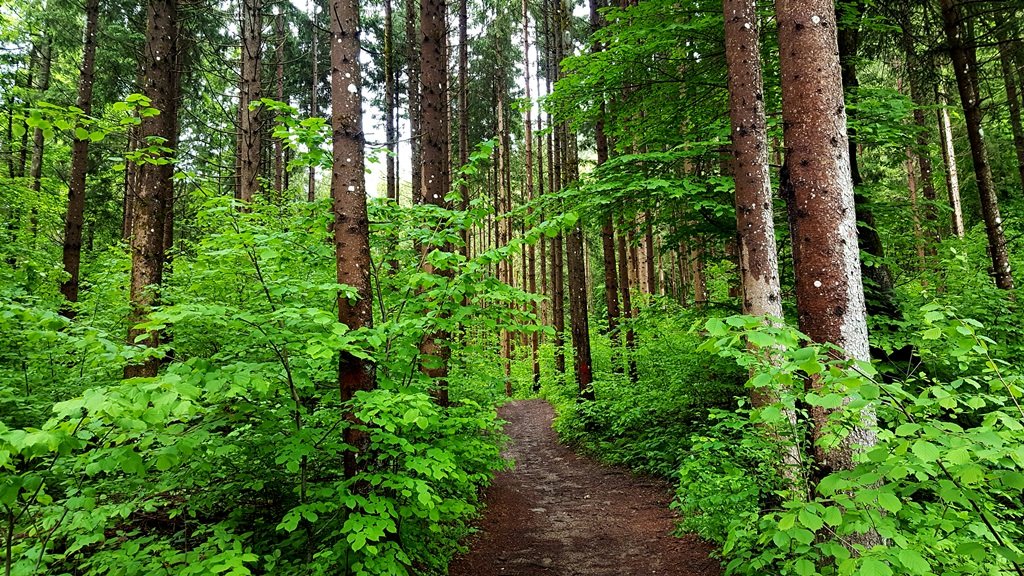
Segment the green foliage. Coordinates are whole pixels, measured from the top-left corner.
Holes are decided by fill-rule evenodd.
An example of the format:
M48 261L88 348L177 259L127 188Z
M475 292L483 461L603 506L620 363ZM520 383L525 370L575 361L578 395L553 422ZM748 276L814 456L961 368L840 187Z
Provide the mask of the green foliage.
M385 230L403 230L395 249L382 233L375 238L374 261L410 259L394 276L375 270L380 317L375 327L352 331L337 320L336 301L355 293L334 281L333 247L328 241L326 203L282 208L256 202L247 213L233 209L231 199L210 196L197 215L194 239L180 242L162 300L144 326L164 333L165 346L154 351L124 344L126 260L121 248L97 255L85 268L90 284L73 322L55 313L59 300L27 295L16 282L5 282L0 327L8 337L0 354L0 507L3 522L14 524L11 573L152 574L412 574L442 574L478 507L478 491L504 463L498 451L503 439L487 393L471 367L479 361L473 349L456 354L449 383L455 405L442 411L429 396L435 383L420 373L418 343L424 333L460 325L479 330L531 321L483 306L487 302L530 300L507 286L479 280L487 266L438 249L426 256L439 267L448 266L452 277L420 272L411 240L438 246L453 237L450 226L471 216L426 208L413 214L389 204L374 204L372 218ZM337 385L337 358L340 350L376 361L380 388L352 400L353 420L346 420ZM155 379L120 380L124 365L149 352L164 358L165 368ZM353 426L364 432L370 443L358 456L363 471L348 480L341 473L344 455L353 450L343 436Z
M680 504L689 515L706 515L687 524L721 544L729 574L960 574L1001 574L1022 563L1022 497L1024 493L1024 454L1020 376L988 354L990 340L979 334L979 322L960 318L950 308L934 305L922 308L927 322L920 335L925 362L920 371L901 379L878 380L871 365L846 361L827 347L803 345L806 338L791 329L766 326L757 318L736 317L708 322L709 340L703 348L733 358L754 372L747 386L770 389L779 400L751 412L747 422L734 419L711 440L710 448L726 442L725 463L710 467L714 485L740 487L739 515L728 496L710 494L705 501L692 496L693 491L707 494L708 460L682 467ZM853 470L826 471L822 477L806 464L774 472L763 469L764 459L750 458L748 447L791 444L810 446L806 430L792 426L785 413L796 412L801 422L810 420L804 411L813 407L831 411L825 432L814 444L827 450L864 423L864 414L878 414L877 443L859 452ZM961 375L953 381L929 377L927 360L956 364ZM869 531L877 533L886 544L866 547L858 542ZM932 358L930 350L943 352Z
M596 375L594 386L596 401L576 402L576 384L548 380L544 384L541 392L557 406L559 416L555 427L563 441L579 445L605 460L643 472L668 478L673 477L691 449L691 436L701 434L708 428L709 412L730 406L742 380L739 371L728 362L716 359L709 363L705 354L699 351L701 336L689 330L700 315L665 303L666 307L649 306L633 323L639 345L636 355L641 380L633 385L624 373L621 350L612 350L605 338L593 338Z

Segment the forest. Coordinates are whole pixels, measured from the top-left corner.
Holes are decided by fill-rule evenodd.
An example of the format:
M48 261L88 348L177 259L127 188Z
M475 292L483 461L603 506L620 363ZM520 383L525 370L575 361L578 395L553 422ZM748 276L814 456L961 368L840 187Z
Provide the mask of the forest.
M1024 576L1024 346L1014 276L1024 265L1024 72L1024 5L1018 0L588 0L5 0L0 3L0 563L2 575L451 575Z

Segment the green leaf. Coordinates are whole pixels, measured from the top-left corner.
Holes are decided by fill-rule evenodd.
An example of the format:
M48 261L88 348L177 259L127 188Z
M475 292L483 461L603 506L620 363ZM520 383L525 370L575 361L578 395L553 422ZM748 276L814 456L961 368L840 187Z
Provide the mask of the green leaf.
M812 510L808 507L802 508L799 513L799 519L802 524L809 529L816 532L822 528L823 524L823 520Z
M893 572L889 566L879 560L871 558L867 558L863 562L857 574L860 576L892 576Z
M80 127L76 127L74 131L75 138L78 140L84 140L88 139L90 134L89 131L84 128Z
M925 574L930 572L931 568L929 564L917 551L910 549L902 549L898 554L898 558L901 564L912 574Z
M935 462L940 458L941 452L935 445L930 442L923 440L918 440L913 445L911 451L924 462Z
M878 501L880 506L884 509L892 513L895 513L902 509L903 505L897 496L890 492L883 491L878 493Z

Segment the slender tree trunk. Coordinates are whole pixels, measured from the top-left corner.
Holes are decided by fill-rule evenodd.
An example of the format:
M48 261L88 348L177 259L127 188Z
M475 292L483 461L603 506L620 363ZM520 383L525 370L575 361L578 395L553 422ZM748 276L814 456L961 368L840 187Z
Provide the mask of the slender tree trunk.
M283 11L278 9L275 22L276 34L276 101L284 102L284 63L285 31ZM274 188L277 201L282 201L285 187L285 157L282 139L274 138Z
M449 133L447 123L447 63L444 57L444 47L446 31L444 0L421 0L420 22L421 30L421 94L422 141L420 146L422 157L422 202L447 207L445 185L448 180L448 145ZM421 355L438 359L437 365L423 368L425 373L436 380L436 401L442 406L447 406L449 402L447 385L448 363L450 352L447 341L451 335L444 331L438 330L426 336L420 346ZM445 270L435 271L426 263L427 271L449 276L451 272Z
M626 355L628 366L627 372L632 383L637 383L639 377L636 359L636 341L635 332L631 320L636 317L635 310L632 305L628 263L626 234L623 229L623 223L620 219L617 249L618 255L618 285L622 302L622 315L626 322L625 338L626 346Z
M134 198L132 213L133 231L131 241L132 263L130 291L131 311L128 343L142 342L146 347L156 347L159 343L159 332L142 330L134 327L146 318L152 306L158 301L165 259L164 240L165 205L173 186L173 163L147 163L140 166L138 191ZM177 22L177 0L150 0L148 9L145 51L146 71L144 91L152 107L160 111L159 115L143 118L140 128L140 141L148 141L152 138L160 138L167 142L173 142L176 117L174 86ZM148 358L141 363L130 365L125 368L125 378L156 376L159 362L156 358Z
M523 47L524 61L524 81L526 101L526 108L524 112L525 146L525 175L526 197L531 206L528 211L529 224L524 227L535 225L534 210L531 203L535 200L533 162L532 103L530 76L530 62L529 7L528 0L522 0ZM540 387L539 333L535 331L530 334L532 374L532 389L537 392ZM536 259L536 245L531 243L528 249L528 291L532 294L537 294ZM465 33L462 20L465 7L465 0L460 3L460 35ZM539 317L539 306L534 302L531 306L532 314ZM464 132L460 132L460 138L464 137ZM460 50L460 58L465 53ZM460 75L464 72L460 67Z
M388 152L386 160L386 197L397 203L398 199L398 191L396 158L397 142L398 138L395 114L396 79L394 45L393 18L392 0L384 0L384 95L386 147Z
M72 146L71 171L63 247L63 266L69 278L61 284L61 292L68 304L77 303L79 294L79 274L80 268L88 160L89 138L74 140ZM92 115L92 98L95 69L96 42L99 14L99 0L87 0L85 7L86 17L83 46L83 58L79 78L76 105L87 116ZM73 306L66 305L61 308L61 313L70 318L74 316L75 310Z
M689 258L691 267L690 268L691 282L693 290L694 304L696 308L704 308L708 302L709 298L706 281L705 273L703 239L698 237L692 240Z
M570 325L574 356L574 369L579 391L579 398L583 400L594 400L594 391L592 387L592 361L589 334L588 294L586 269L584 257L584 240L581 221L577 221L567 236L567 260L569 276ZM578 162L573 149L569 156L569 178L576 180L576 166ZM576 136L570 133L571 139ZM570 143L570 149L575 148Z
M920 209L918 197L918 183L914 164L914 151L908 148L905 165L907 172L909 197L911 208L911 213L915 243L915 247L917 255L919 268L924 268L926 259L925 242L920 213Z
M839 345L851 359L869 361L866 315L857 237L857 227L841 69L837 49L835 10L832 0L776 0L778 26L783 117L786 158L781 177L781 194L788 203L800 329L815 341ZM815 449L815 458L821 472L853 469L856 453L876 444L874 409L869 406L861 411L861 422L835 447ZM828 420L827 411L812 409L814 439L822 437ZM858 536L847 537L849 542L871 546L881 541L872 530ZM812 387L821 382L812 379Z
M239 99L238 165L239 169L238 179L237 198L246 203L251 202L259 187L259 179L261 168L260 114L258 106L261 96L260 72L261 68L262 38L262 0L241 0L241 18L240 22L241 44L241 53Z
M320 77L319 68L319 28L317 7L314 1L312 8L311 22L312 20L311 32L312 50L311 48L312 71L312 75L310 95L310 104L309 117L315 117L320 115L318 100L319 84ZM315 202L316 178L316 170L314 166L309 166L308 171L307 194L307 202Z
M936 91L937 100L939 104L939 108L937 112L942 153L945 170L945 178L949 203L951 210L951 233L959 238L963 238L965 231L963 219L956 154L954 148L952 131L947 102L944 95Z
M1014 144L1017 160L1019 176L1022 187L1024 187L1024 127L1022 127L1021 106L1021 96L1018 92L1017 76L1014 72L1014 66L1010 43L1005 37L1005 31L1003 31L1000 38L998 49L1001 68L1007 99Z
M987 235L994 279L999 288L1012 290L1014 286L1005 237L986 147L982 131L982 118L977 81L976 59L974 53L973 38L967 38L966 44L963 36L969 32L963 24L963 17L957 0L940 0L945 33L963 108L983 217Z
M645 266L644 271L644 281L645 293L651 295L655 294L657 289L655 267L655 259L656 259L651 212L645 212L644 217L644 262Z
M458 23L459 46L458 51L458 122L459 126L458 141L459 165L464 166L468 163L469 145L468 133L469 115L468 90L468 15L467 0L459 0ZM460 186L461 210L465 211L469 209L469 185L464 177ZM468 231L464 231L463 236L466 241ZM528 76L528 61L525 67Z
M420 130L422 116L421 107L421 43L422 39L417 21L420 13L417 9L417 0L406 0L406 19L405 24L407 43L406 59L408 68L408 111L410 130L410 146L411 158L410 163L412 204L419 204L423 196L423 182L422 175L423 161L421 156L422 144Z
M41 183L45 140L43 131L38 128L33 131L33 143L30 170L31 189L38 194L41 190ZM52 42L49 36L46 36L40 49L39 62L39 81L38 88L41 93L45 93L49 88L52 66ZM37 211L33 207L32 220L32 230L34 236L37 231Z

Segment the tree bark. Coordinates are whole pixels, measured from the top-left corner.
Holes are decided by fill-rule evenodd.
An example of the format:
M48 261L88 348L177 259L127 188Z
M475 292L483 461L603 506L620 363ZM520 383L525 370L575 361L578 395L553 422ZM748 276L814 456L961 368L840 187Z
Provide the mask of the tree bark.
M784 133L786 157L782 172L782 195L787 201L791 232L797 301L800 329L816 342L831 343L843 349L852 360L869 361L866 315L857 238L857 227L841 69L838 56L834 5L831 0L776 0L778 26ZM815 448L815 458L822 472L853 469L856 453L876 444L874 409L868 406L861 413L861 423L834 448ZM820 438L827 423L828 413L816 408L812 413L814 438ZM850 540L870 547L881 540L871 531Z
M528 210L529 226L535 223L533 204L535 198L534 177L532 118L532 101L530 77L530 64L529 7L528 0L522 0L523 47L524 61L524 80L526 103L523 122L525 133L525 173L526 199L532 204ZM540 386L539 333L535 331L530 334L532 377L532 390L538 391ZM530 243L528 250L528 291L532 294L537 294L536 257L536 244ZM463 18L466 0L460 0L460 39L464 37ZM464 73L464 51L460 46L460 83ZM535 302L530 306L534 316L539 317L539 306ZM460 128L460 148L466 133ZM460 108L460 123L464 123L467 116L463 116ZM466 101L464 91L460 101L460 105ZM468 191L464 191L463 197L468 199Z
M937 112L942 154L944 165L948 199L951 210L951 233L959 238L963 238L965 233L962 210L956 154L953 142L953 137L946 96L935 90L939 107Z
M78 303L79 293L79 275L80 269L88 161L89 138L73 140L72 148L71 169L62 256L63 266L69 278L61 284L61 292L68 304ZM95 69L95 60L99 11L99 0L87 0L85 7L85 22L82 65L78 82L78 92L76 105L86 117L92 114L92 98ZM61 313L71 319L75 314L75 307L66 305L61 307Z
M395 112L396 80L394 46L393 17L392 0L384 0L384 96L386 145L388 153L386 160L386 197L397 203L398 199L397 166L396 168L397 130Z
M422 201L447 208L445 183L449 181L447 107L447 63L444 57L444 47L446 31L446 5L444 0L421 0L420 22L421 30L421 109ZM425 336L420 348L422 355L438 359L438 365L424 368L424 372L435 380L435 398L440 406L449 405L447 382L449 351L447 341L451 334L439 330ZM426 263L427 271L450 276L450 270L435 271Z
M407 54L406 52L408 84L408 111L410 130L410 146L411 158L410 163L412 204L420 203L423 195L422 164L421 152L422 148L420 129L422 116L421 107L421 80L420 76L421 58L421 45L422 37L417 36L422 32L418 30L417 19L419 12L417 8L417 0L406 0L406 19L405 23Z
M314 2L312 8L313 13L311 17L312 23L311 30L312 52L312 75L310 95L310 104L309 117L314 117L319 116L319 112L318 98L320 74L319 73L319 27L316 3ZM307 196L307 202L315 202L316 178L316 168L311 165L308 169Z
M30 170L31 189L38 194L41 190L41 183L45 140L43 131L38 128L33 131L33 143ZM48 35L40 48L39 63L39 79L38 90L44 94L49 88L52 66L52 41ZM32 228L33 236L37 231L37 225L38 215L34 207L32 217Z
M1024 187L1024 127L1022 127L1021 108L1021 96L1018 92L1017 76L1014 72L1014 66L1010 42L1005 38L1005 31L1000 34L998 47L1000 64L1006 93L1014 145L1017 160L1019 176L1022 187Z
M276 70L275 74L276 86L276 101L284 102L284 63L285 31L283 11L278 8L275 24L276 32ZM285 158L283 142L278 138L274 138L274 188L277 201L282 201L285 187Z
M258 106L261 96L260 74L262 47L262 0L241 0L240 32L241 36L241 54L238 116L239 120L237 149L239 174L236 198L246 203L250 203L258 190L261 164L260 115Z
M371 327L373 322L370 271L369 223L367 214L363 155L364 135L362 129L359 8L359 0L331 0L331 90L333 145L333 164L331 182L334 218L334 230L337 282L355 288L358 296L353 304L345 295L338 298L338 319L352 330ZM357 392L372 390L375 386L375 369L372 362L343 352L339 358L339 389L342 402L349 402ZM344 470L346 477L351 477L359 471L357 456L368 444L368 437L351 425L345 429L345 441L355 449L345 453ZM346 418L353 424L357 421L351 407L346 407Z
M625 355L627 360L627 370L631 383L636 384L639 376L636 358L636 341L635 332L631 320L636 317L635 310L632 305L628 263L626 235L623 229L623 221L620 219L617 248L618 256L618 284L622 302L622 316L626 321L625 339L626 345Z
M133 229L131 241L132 264L130 290L131 313L128 343L134 343L138 340L147 347L156 347L159 343L159 332L143 331L135 326L145 319L153 305L158 301L165 259L164 244L164 230L166 203L173 190L173 164L150 162L140 165L138 191L133 198L132 221ZM140 141L147 142L156 137L169 144L175 140L174 130L176 125L175 60L177 37L177 0L150 0L147 18L144 91L152 107L160 111L158 115L143 118L140 128ZM125 377L154 377L160 362L154 358L148 358L141 363L125 366Z
M958 90L963 108L983 217L987 234L989 251L992 262L992 274L998 288L1012 290L1014 285L998 202L993 182L987 150L982 132L982 116L979 99L979 88L977 84L977 68L972 38L968 37L966 44L963 37L970 32L963 22L963 17L957 0L940 0L946 38L956 78Z

